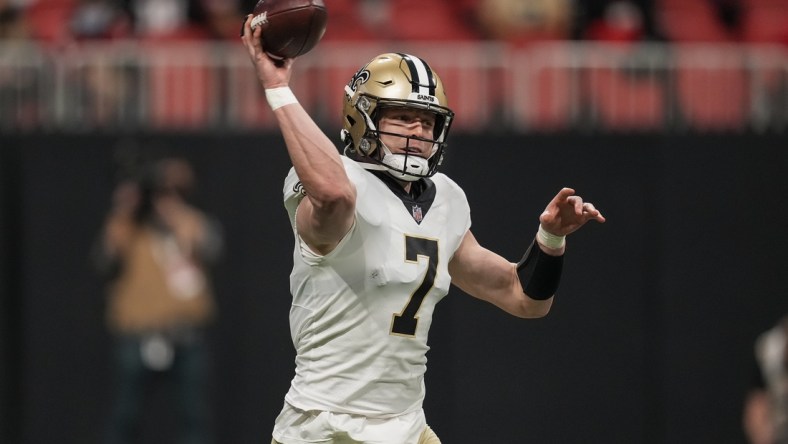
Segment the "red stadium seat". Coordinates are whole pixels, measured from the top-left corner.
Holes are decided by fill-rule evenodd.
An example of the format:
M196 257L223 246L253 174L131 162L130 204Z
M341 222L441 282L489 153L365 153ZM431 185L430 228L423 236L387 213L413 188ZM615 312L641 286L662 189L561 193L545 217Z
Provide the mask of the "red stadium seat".
M246 65L234 65L227 72L226 84L228 88L227 99L230 104L229 110L233 113L227 117L232 125L237 125L243 128L276 128L276 120L266 101L262 87L254 71L249 69Z
M596 118L604 128L624 130L655 130L663 127L665 116L664 86L650 73L644 73L649 75L640 76L611 68L590 70L585 78L586 94Z
M510 104L514 113L512 117L516 125L521 125L529 130L544 131L551 131L560 130L568 127L572 118L573 91L576 92L573 73L569 67L540 67L530 71L529 79L510 79L511 89Z
M702 130L733 130L743 128L747 123L745 119L749 111L747 81L742 65L736 58L741 57L737 52L719 53L712 57L701 54L693 49L678 52L678 68L676 74L676 88L680 110L690 127Z
M359 0L331 0L326 4L330 18L329 25L323 38L324 41L362 41L371 40L377 38L375 28L369 21L364 18L363 13Z
M48 44L61 43L70 39L71 33L69 28L70 20L76 6L76 0L39 0L24 9L25 15L31 30L32 37L43 42Z
M484 122L489 120L489 113L494 105L486 95L489 90L488 85L481 70L468 66L459 66L455 64L446 65L436 64L427 59L431 65L440 75L443 82L450 108L455 112L454 128L466 131L477 131L483 129Z
M744 12L741 18L742 22L742 36L744 41L750 43L769 43L788 44L788 5L785 1L765 0L744 0Z
M429 40L434 41L463 40L477 40L481 38L478 28L468 18L473 16L469 9L469 2L456 0L390 0L388 10L388 25L385 33L379 37L395 40Z
M677 42L726 42L734 40L735 36L728 30L718 18L709 0L656 0L654 13L657 26L668 39Z
M166 46L160 57L153 57L157 62L150 66L145 77L152 121L159 127L181 127L198 128L211 121L212 113L218 111L217 91L213 89L216 73L209 61L208 49L201 50L196 46L189 46L175 52L178 56L173 58L172 46ZM155 55L157 50L156 45L151 45L148 50Z

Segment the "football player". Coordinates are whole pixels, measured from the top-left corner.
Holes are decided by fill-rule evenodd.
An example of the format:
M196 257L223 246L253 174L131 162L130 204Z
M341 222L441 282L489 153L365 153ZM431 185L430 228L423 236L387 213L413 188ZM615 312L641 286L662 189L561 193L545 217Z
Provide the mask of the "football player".
M423 408L428 332L436 304L448 293L451 284L520 318L537 318L547 315L560 280L566 236L590 221L605 222L602 214L568 187L559 191L540 216L536 238L518 264L480 246L471 231L470 209L463 190L439 170L454 115L448 105L441 79L424 60L409 54L389 53L377 56L358 71L345 88L341 154L301 106L288 86L294 60L273 61L261 47L260 28L252 29L248 17L242 38L281 130L293 166L284 182L284 201L294 234L293 269L291 275L291 333L296 352L296 372L273 430L274 443L340 443L434 444L441 442L427 424Z

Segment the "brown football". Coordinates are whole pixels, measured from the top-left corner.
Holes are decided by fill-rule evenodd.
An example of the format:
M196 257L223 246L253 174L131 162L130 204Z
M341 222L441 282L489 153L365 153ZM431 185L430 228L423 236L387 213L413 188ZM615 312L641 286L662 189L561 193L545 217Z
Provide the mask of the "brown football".
M263 49L270 55L276 58L293 58L304 54L313 49L324 35L327 24L327 12L323 0L259 0L253 10L252 28L262 26L262 41Z

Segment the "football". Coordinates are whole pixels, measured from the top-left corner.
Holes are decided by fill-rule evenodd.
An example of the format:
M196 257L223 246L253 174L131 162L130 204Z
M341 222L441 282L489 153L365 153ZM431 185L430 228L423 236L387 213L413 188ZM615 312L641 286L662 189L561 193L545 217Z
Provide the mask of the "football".
M253 9L252 30L258 26L262 27L262 44L264 51L274 58L293 58L304 54L313 49L324 35L327 24L327 12L323 0L259 0Z

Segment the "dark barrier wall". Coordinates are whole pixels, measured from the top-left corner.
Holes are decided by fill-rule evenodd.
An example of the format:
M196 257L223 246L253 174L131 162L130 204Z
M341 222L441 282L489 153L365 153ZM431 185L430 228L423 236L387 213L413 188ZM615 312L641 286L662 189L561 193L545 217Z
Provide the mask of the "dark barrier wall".
M2 136L0 136L0 441L14 442L19 439L20 417L17 405L22 396L18 385L20 361L22 355L19 316L19 305L21 301L18 275L20 270L17 266L19 253L17 239L20 230L16 223L19 212L18 187L19 177L15 168L20 164L16 156L18 151L11 145L6 149Z
M783 136L455 136L443 169L465 188L473 211L473 231L482 244L516 261L534 235L542 208L562 186L571 186L603 211L609 222L587 227L570 237L564 279L550 316L540 320L521 321L455 290L438 307L430 340L426 408L429 421L445 443L741 443L740 409L750 370L750 347L755 336L788 310L787 236L781 233L787 219L788 157ZM289 306L288 280L292 240L281 200L282 181L289 165L279 136L217 135L108 136L104 135L3 136L1 144L0 241L0 310L1 442L16 443L98 443L109 400L108 338L103 326L103 290L87 256L108 206L113 180L113 153L120 147L134 147L151 156L179 153L194 162L199 179L197 201L223 222L229 248L215 274L221 315L214 331L213 404L220 443L266 443L294 369L287 319ZM166 429L171 419L154 392L148 424Z

